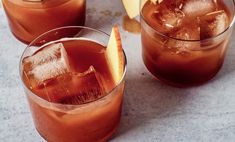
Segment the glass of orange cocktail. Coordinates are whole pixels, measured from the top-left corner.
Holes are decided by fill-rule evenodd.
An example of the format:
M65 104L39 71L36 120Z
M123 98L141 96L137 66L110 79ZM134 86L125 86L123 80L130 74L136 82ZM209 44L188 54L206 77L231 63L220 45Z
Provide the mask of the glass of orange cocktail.
M107 141L116 131L118 127L121 115L124 86L124 79L126 68L126 59L120 43L120 36L117 27L114 27L110 36L104 32L85 27L65 27L52 30L40 36L36 39L25 49L20 62L20 73L24 86L25 91L30 107L36 129L45 140L52 142L75 142L79 141L86 142L96 142Z
M86 0L2 0L3 6L8 19L9 25L12 32L18 39L25 43L29 43L41 34L49 30L60 27L65 26L83 26L85 22L86 6Z
M142 55L144 63L148 70L158 79L168 84L180 87L199 85L209 80L217 74L223 64L224 58L226 54L234 23L234 1L230 0L174 0L176 1L168 0L141 0L141 29L142 51Z

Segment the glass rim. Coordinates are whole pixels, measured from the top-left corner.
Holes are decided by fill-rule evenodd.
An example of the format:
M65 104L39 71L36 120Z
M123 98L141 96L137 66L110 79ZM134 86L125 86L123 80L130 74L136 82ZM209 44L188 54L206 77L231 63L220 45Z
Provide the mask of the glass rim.
M110 35L105 32L101 30L96 29L84 26L63 26L65 27L61 27L50 30L40 35L27 45L22 54L20 58L19 67L20 79L23 84L24 89L28 89L27 90L30 94L25 93L27 94L25 95L31 95L41 102L56 106L71 107L82 106L86 105L91 104L100 100L111 95L122 83L125 77L127 71L126 66L127 68L127 58L124 49L122 49L122 52L124 56L123 61L124 59L124 65L123 72L122 76L117 84L103 96L94 100L86 102L79 104L74 105L72 104L65 104L53 102L51 102L40 97L33 92L31 90L25 83L23 79L22 71L22 62L24 57L23 56L26 51L35 41L48 34L55 31L63 29L69 29L73 28L82 29L91 30L91 31L99 33L104 35L108 37L110 37Z
M140 11L140 15L141 19L145 20L144 21L147 25L147 26L151 28L151 30L152 30L161 36L164 37L174 40L186 42L204 42L212 40L221 36L226 32L233 27L235 20L235 0L231 0L233 3L233 8L234 8L232 12L233 12L232 15L232 21L231 19L230 23L226 29L222 32L212 37L204 39L200 40L202 39L196 40L187 40L173 37L169 36L168 36L165 34L161 32L160 32L153 28L154 27L150 25L144 17L142 13L142 8ZM140 0L140 5L143 3L141 2L145 0Z

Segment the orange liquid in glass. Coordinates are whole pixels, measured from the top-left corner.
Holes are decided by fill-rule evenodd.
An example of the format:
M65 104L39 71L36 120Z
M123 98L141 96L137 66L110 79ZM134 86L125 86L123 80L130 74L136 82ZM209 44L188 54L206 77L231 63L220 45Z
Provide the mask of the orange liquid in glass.
M149 1L143 7L141 15L141 24L142 54L143 60L148 70L158 79L168 84L180 87L199 85L212 78L219 70L222 66L231 32L227 32L217 38L204 41L202 40L209 38L216 36L216 35L210 36L207 31L203 31L204 27L214 22L216 18L212 16L217 16L220 14L227 17L226 28L227 28L232 18L225 4L221 0L217 0L217 3L210 12L200 11L201 15L193 15L198 11L188 14L185 11L192 7L192 5L187 9L185 8L190 0L178 0L174 1L168 0L163 0L163 2L155 5ZM198 40L196 41L186 41L188 40Z
M9 25L13 34L21 41L27 44L37 37L41 34L52 29L64 26L76 26L80 25L80 26L84 25L85 21L86 5L86 0L45 0L41 1L33 2L29 0L2 0L5 11L8 19Z
M53 105L51 106L46 105L40 102L37 97L33 95L26 91L28 98L34 122L38 131L47 141L52 142L104 142L108 140L116 131L118 127L120 119L122 102L123 93L124 87L124 82L106 96L102 96L102 98L93 102L78 105L74 108L67 111L62 111L57 107ZM109 69L107 61L104 55L105 47L102 45L93 41L85 39L80 39L78 40L64 40L58 42L62 43L67 53L69 58L69 62L73 72L83 72L87 70L91 65L95 68L96 72L102 77L104 90L109 93L113 89L115 85ZM53 103L67 104L71 104L76 105L77 101L76 102L77 96L82 94L69 94L71 95L63 94L49 93L44 89L54 85L49 83L44 86L44 88L38 87L31 89L36 95L45 100L55 102ZM23 78L26 85L30 88L30 83L24 73ZM62 88L54 87L50 92L56 91ZM91 86L95 86L93 82L88 80L88 84ZM67 84L63 80L58 81ZM48 97L48 96L53 94L58 96L52 96ZM50 97L55 99L51 100L49 99ZM93 92L90 92L92 96ZM85 87L90 87L88 86L82 86ZM77 88L81 87L82 85Z

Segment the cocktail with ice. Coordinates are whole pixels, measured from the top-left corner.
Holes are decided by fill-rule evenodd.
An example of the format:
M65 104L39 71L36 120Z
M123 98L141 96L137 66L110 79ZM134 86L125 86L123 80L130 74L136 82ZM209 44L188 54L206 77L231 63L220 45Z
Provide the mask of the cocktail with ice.
M141 19L142 56L145 64L148 70L158 79L169 84L182 87L187 86L198 85L207 81L213 77L220 69L223 63L229 40L231 36L234 19L234 2L230 0L159 0L142 0Z
M86 6L86 0L2 0L3 6L8 19L9 25L12 32L18 39L25 43L29 43L41 34L47 31L52 29L57 28L64 26L83 26L85 22Z
M116 25L113 29L110 37L104 33L93 29L82 27L66 27L49 31L32 42L26 49L21 59L20 71L32 114L36 128L42 137L51 142L75 142L79 141L86 142L90 142L107 141L117 130L120 119L124 86L125 67L126 63L125 56L121 46L120 36ZM58 37L52 35L56 33L62 35Z

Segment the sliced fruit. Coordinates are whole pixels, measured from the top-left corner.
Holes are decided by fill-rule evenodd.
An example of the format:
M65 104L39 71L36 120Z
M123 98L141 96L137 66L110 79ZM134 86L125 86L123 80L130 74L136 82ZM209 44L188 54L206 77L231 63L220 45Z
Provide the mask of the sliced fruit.
M128 16L129 16L129 18L133 19L135 17L139 15L140 11L144 5L148 0L141 0L143 1L137 0L122 0L122 2L124 6ZM156 4L161 2L164 0L150 0L152 3Z
M139 16L139 2L140 4L139 0L122 0L122 2L124 6L128 16L132 19L133 18L137 16L138 14Z
M112 30L108 44L105 54L106 58L107 58L110 70L114 80L115 84L119 83L120 80L123 74L124 66L124 58L120 35L119 30L117 25L115 25L112 29Z
M150 0L151 2L155 4L160 3L164 0ZM146 0L146 1L147 1L148 0Z

